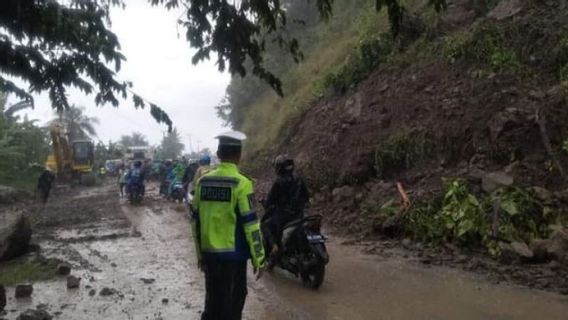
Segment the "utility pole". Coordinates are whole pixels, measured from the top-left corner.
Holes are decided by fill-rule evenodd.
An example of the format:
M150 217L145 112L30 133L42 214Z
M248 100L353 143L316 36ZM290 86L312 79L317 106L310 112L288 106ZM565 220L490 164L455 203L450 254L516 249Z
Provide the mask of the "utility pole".
M192 140L192 136L191 134L187 134L187 135L189 142L189 149L190 153L191 153L195 152L193 151Z

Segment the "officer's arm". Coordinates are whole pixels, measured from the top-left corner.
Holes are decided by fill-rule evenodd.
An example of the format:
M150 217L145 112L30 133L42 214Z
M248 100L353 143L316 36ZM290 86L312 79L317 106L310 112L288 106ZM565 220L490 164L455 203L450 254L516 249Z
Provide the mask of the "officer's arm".
M201 253L200 236L200 227L199 214L200 194L199 189L201 185L197 185L195 189L195 194L192 200L191 208L192 214L191 224L192 228L192 236L194 241L197 259L198 259L198 263L200 262L202 257Z
M237 192L238 210L239 208L240 218L249 247L253 265L256 268L260 268L264 266L265 256L260 226L254 206L254 198L252 182L247 180L240 183Z

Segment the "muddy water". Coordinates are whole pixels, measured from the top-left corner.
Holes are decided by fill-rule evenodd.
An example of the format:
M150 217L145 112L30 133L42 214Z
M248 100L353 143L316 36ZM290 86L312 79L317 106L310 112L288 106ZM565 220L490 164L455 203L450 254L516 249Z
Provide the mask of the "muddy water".
M57 230L60 242L54 241L43 243L47 251L64 258L86 262L74 272L82 277L81 289L67 290L64 278L35 284L32 299L23 301L9 300L7 319L15 319L19 311L42 304L59 319L198 319L202 308L204 292L202 277L195 267L194 252L190 239L188 222L183 209L150 197L143 207L132 207L124 203L119 208L116 218L94 223L79 231L66 229ZM297 280L280 270L266 276L258 282L249 281L249 295L245 311L245 319L509 319L568 319L568 299L559 295L513 287L492 285L477 277L454 270L439 268L426 269L422 266L402 260L382 258L360 254L358 248L342 246L337 239L332 239L329 246L332 259L324 286L316 292L303 288ZM99 296L100 290L105 287L115 289L117 293L110 296ZM9 294L13 297L13 288L9 288ZM64 246L70 250L57 250ZM109 198L116 195L109 192ZM88 201L89 194L83 196Z

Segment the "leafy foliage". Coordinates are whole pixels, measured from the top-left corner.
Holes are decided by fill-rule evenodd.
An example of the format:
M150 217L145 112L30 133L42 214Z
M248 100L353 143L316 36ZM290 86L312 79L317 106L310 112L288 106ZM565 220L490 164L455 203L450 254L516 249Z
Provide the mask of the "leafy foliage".
M99 140L95 147L95 160L99 163L96 163L100 166L104 164L106 160L110 160L119 159L123 157L123 152L119 146L116 142L110 141L106 144Z
M41 169L46 156L49 151L49 147L45 130L37 126L34 121L30 121L25 118L22 122L16 114L16 112L23 109L26 104L19 103L6 107L6 102L5 95L0 94L0 184L10 185L18 188L31 189Z
M85 115L85 107L81 106L74 106L74 105L60 112L55 112L56 118L52 121L61 123L67 131L67 136L69 141L82 140L97 136L96 135L96 130L94 126L99 123L98 118Z
M567 223L560 212L538 201L533 191L518 187L509 187L499 190L492 195L479 198L470 192L464 180L458 179L444 181L444 192L442 196L431 202L414 205L405 217L406 221L405 227L407 231L417 239L436 243L453 242L469 246L485 246L491 253L498 253L497 246L497 239L508 241L523 241L527 243L536 238L545 238L550 235L555 225ZM492 228L493 223L491 218L497 209L496 233Z

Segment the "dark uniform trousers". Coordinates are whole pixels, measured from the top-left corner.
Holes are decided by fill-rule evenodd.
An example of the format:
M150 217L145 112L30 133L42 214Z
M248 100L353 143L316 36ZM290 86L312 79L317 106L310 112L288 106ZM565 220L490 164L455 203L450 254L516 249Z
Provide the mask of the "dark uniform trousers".
M205 262L204 266L206 291L205 304L205 308L201 318L203 320L240 320L242 317L242 311L244 306L247 293L247 260L241 261L215 261Z

